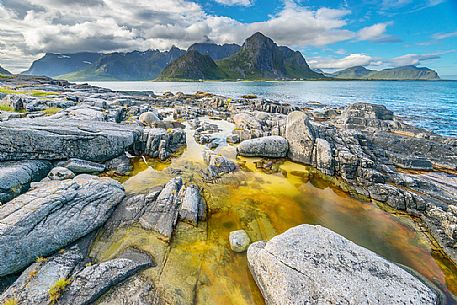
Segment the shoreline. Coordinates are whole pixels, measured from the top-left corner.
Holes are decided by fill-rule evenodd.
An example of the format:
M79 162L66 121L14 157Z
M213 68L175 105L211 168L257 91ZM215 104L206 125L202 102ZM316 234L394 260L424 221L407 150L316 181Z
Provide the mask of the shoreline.
M48 163L77 158L92 162L90 166L95 167L120 156L125 152L137 156L145 156L167 160L186 146L186 136L181 123L191 124L196 133L192 136L200 145L207 145L204 158L209 168L204 179L218 179L235 171L236 165L229 159L212 151L220 145L217 139L218 128L199 120L207 116L234 123L234 130L223 139L236 145L236 155L265 158L260 167L271 171L268 159L283 158L310 166L323 175L348 194L355 195L420 220L450 259L455 269L457 258L455 247L457 232L457 208L453 203L457 189L456 170L452 148L457 146L456 138L442 136L405 124L384 106L362 103L352 104L344 108L308 109L284 103L277 103L256 99L233 99L203 92L199 94L167 94L163 96L132 96L106 89L43 78L21 78L14 84L15 78L6 79L4 85L21 86L34 91L38 97L8 94L8 106L18 111L26 109L27 113L3 112L0 133L7 137L0 141L2 162L40 159L45 167L50 167ZM18 200L30 188L30 181L20 187L20 192L5 191L6 207L10 200ZM78 137L78 148L63 136L72 134ZM84 132L102 136L92 143ZM165 231L167 238L173 237L173 225ZM151 227L162 233L164 229L151 222ZM21 134L33 143L31 150L27 141L22 142ZM58 108L57 112L46 114L46 108ZM119 163L127 167L128 158ZM115 212L116 217L127 217ZM119 207L129 203L123 201Z

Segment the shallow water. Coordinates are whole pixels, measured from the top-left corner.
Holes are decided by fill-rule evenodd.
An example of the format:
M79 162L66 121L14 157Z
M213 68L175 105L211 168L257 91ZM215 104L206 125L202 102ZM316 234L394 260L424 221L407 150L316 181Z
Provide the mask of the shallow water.
M311 168L285 160L277 162L278 172L266 173L256 168L257 158L239 158L240 170L221 179L216 183L209 183L202 180L201 172L205 167L201 158L202 147L193 140L193 131L187 128L188 149L180 156L165 164L152 160L146 163L141 158L136 161L134 174L130 177L121 179L128 193L140 193L168 181L173 175L166 169L179 168L184 181L195 183L204 189L204 195L209 208L209 217L207 222L200 223L196 228L184 223L179 223L170 247L159 239L156 234L136 226L119 229L110 237L100 236L91 253L101 260L111 259L131 245L152 253L158 266L145 271L144 276L154 280L157 288L177 304L188 304L195 300L197 304L263 304L263 300L247 268L246 254L233 253L229 248L228 237L230 231L244 229L253 241L268 240L294 226L302 224L317 224L322 225L371 250L394 262L407 266L417 271L447 294L451 305L450 294L457 294L457 269L433 243L419 225L411 217L404 215L392 215L373 204L356 200L331 184ZM224 143L217 151L230 158L235 158L235 148ZM210 121L219 124L225 129L220 133L221 137L230 132L234 125L221 121Z
M306 105L310 100L333 106L341 106L356 102L370 102L384 105L416 126L428 129L443 135L457 136L457 81L299 81L297 82L165 82L91 82L91 84L116 90L139 91L153 91L160 94L166 91L192 93L199 91L204 91L229 97L240 97L247 94L252 94L272 100L285 101L295 105Z

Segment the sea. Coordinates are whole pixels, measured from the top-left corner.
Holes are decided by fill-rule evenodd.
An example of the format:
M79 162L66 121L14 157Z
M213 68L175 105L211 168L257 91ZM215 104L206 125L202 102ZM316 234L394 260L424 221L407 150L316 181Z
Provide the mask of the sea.
M447 81L305 81L283 82L157 82L147 81L125 82L90 82L91 85L107 88L118 91L152 91L158 95L167 91L176 92L192 93L203 91L234 98L238 98L244 95L251 94L270 100L286 102L294 105L319 107L334 106L344 106L351 103L360 102L367 102L385 105L389 109L393 111L405 121L418 127L427 129L439 134L447 136L457 137L457 81Z

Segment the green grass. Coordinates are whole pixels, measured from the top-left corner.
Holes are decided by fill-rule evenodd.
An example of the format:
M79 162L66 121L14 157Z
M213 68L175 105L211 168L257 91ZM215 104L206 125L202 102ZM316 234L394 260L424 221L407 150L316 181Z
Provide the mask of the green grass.
M0 111L10 112L14 112L14 109L10 106L6 104L0 104Z
M56 92L49 91L35 90L27 91L15 90L5 87L0 87L0 93L9 94L13 94L20 95L18 94L30 95L34 97L45 97L54 95L58 95L60 93Z
M62 108L55 107L52 107L48 108L42 111L44 112L46 116L50 116L55 114L62 110Z
M56 304L66 287L71 283L70 279L60 278L62 279L57 280L52 287L48 290L50 304Z

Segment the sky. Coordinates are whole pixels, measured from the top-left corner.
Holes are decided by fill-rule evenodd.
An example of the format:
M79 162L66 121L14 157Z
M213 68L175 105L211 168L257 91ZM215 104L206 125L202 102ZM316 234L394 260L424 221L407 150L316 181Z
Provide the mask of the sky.
M372 69L378 69L408 65L426 66L437 71L441 75L457 75L457 0L328 0L324 1L310 0L0 0L0 65L12 72L17 73L27 69L33 61L47 53L105 52L155 49L166 50L174 45L184 49L196 42L235 43L242 44L247 37L259 31L270 37L279 44L301 51L312 68L332 71L359 65Z

